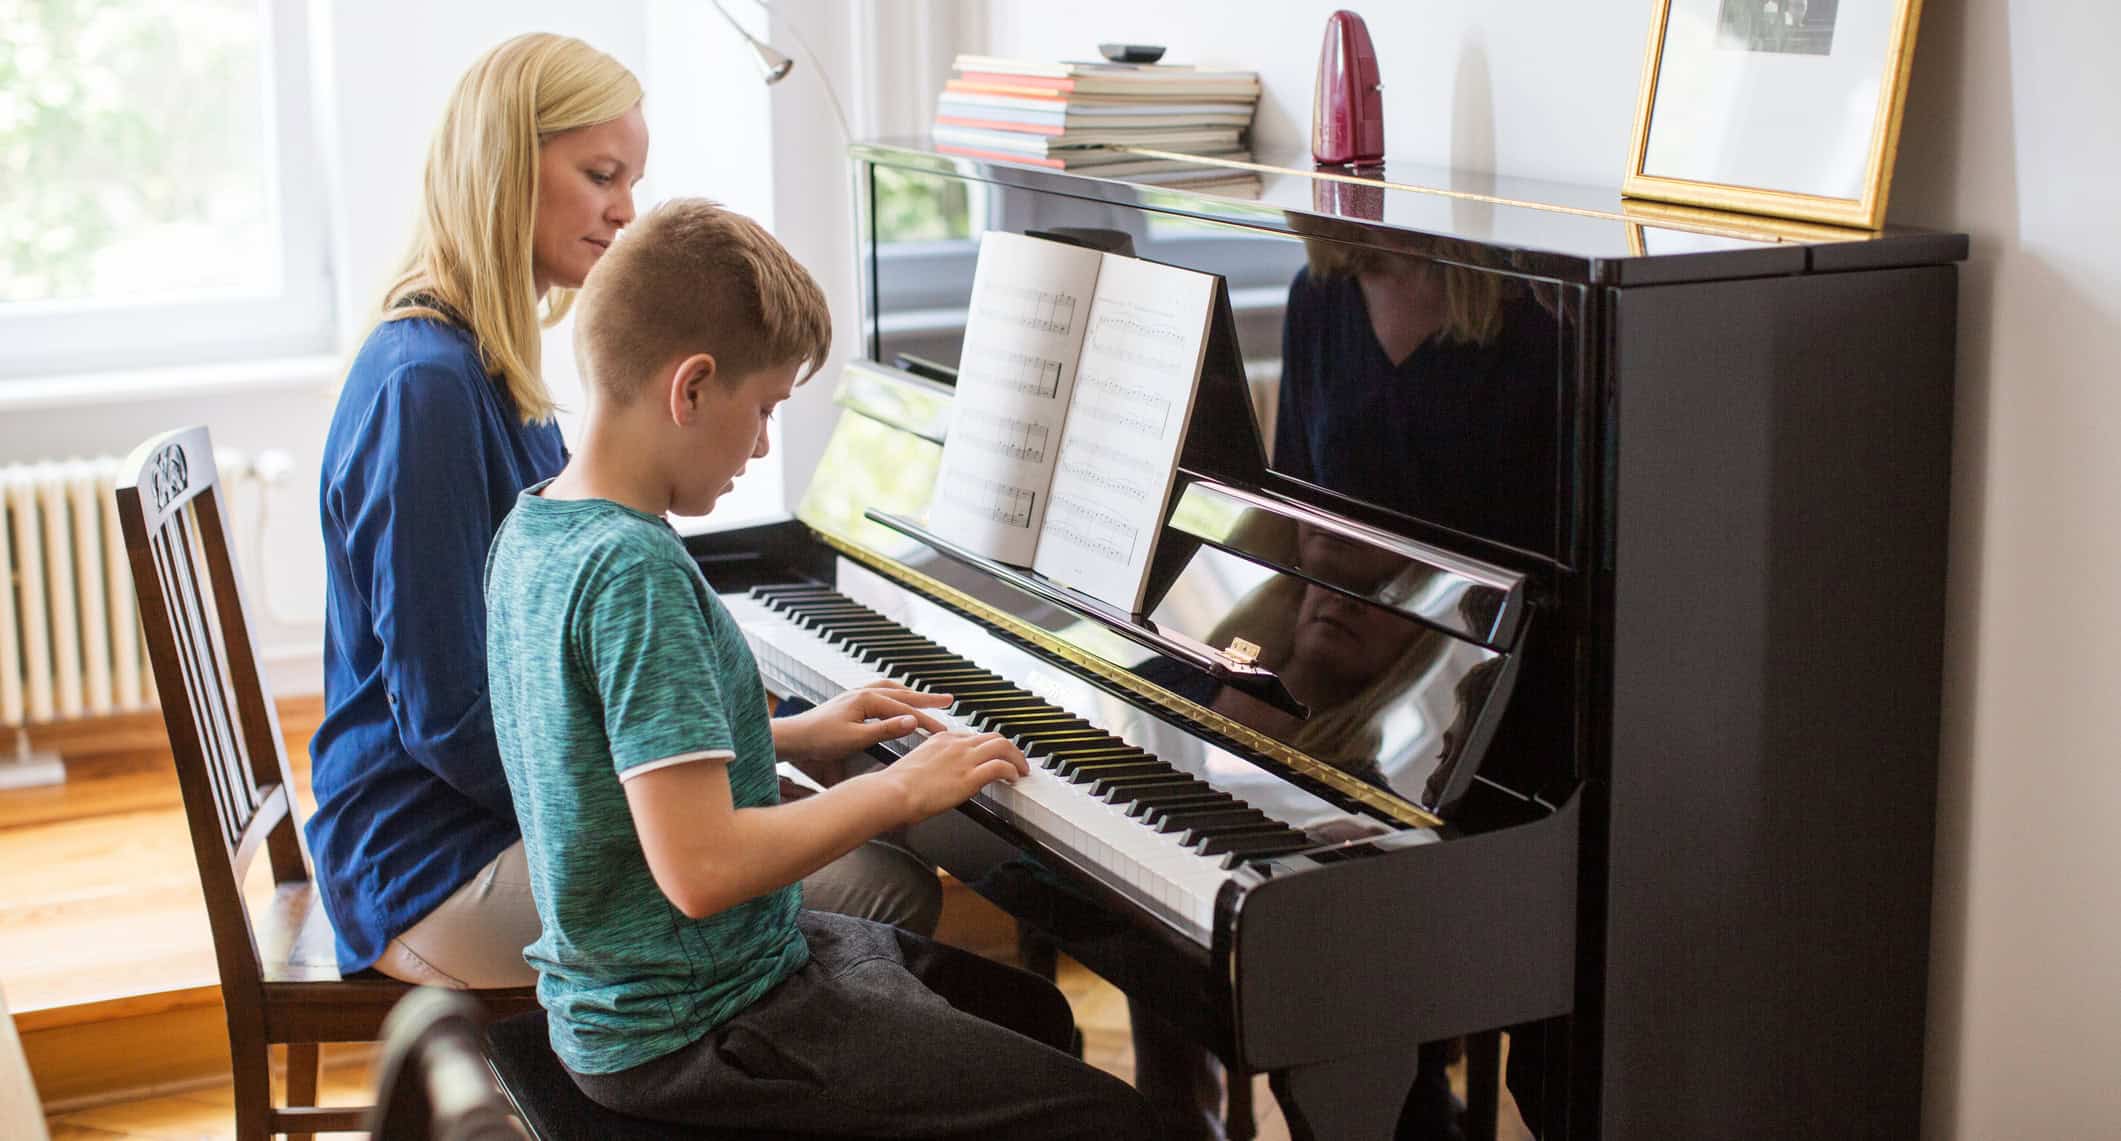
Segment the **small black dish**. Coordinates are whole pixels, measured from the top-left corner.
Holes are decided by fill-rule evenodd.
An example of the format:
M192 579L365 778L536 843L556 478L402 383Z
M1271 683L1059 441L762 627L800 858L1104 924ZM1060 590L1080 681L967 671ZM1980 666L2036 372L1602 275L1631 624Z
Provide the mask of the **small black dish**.
M1146 64L1154 63L1161 59L1167 49L1162 45L1131 44L1125 43L1100 43L1099 49L1104 58L1115 63Z

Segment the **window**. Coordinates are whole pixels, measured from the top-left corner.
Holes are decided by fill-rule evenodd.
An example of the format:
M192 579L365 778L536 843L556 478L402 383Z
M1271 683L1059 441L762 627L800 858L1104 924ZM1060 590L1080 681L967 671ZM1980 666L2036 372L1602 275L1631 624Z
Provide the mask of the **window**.
M235 0L0 0L5 47L0 47L0 379L326 352L332 343L331 287L322 196L310 139L307 5Z

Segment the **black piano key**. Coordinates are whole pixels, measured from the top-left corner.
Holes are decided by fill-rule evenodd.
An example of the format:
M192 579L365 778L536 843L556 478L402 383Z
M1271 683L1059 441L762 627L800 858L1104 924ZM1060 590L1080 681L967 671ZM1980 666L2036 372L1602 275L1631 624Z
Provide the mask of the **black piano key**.
M1256 808L1223 806L1205 808L1195 811L1178 811L1166 813L1153 822L1152 826L1159 832L1186 831L1197 829L1220 829L1225 830L1279 828L1281 823Z
M888 661L881 663L883 668L912 679L938 684L961 683L1001 683L1003 679L989 671L969 666L937 661L909 661L901 662Z
M1053 721L1051 706L1026 711L1018 709L986 710L977 711L966 719L986 730L1007 734L1020 728L1026 728Z
M1124 742L1093 728L1087 731L1073 733L1033 734L1031 742L1025 746L1028 755L1053 756L1063 751L1072 751L1086 749L1124 747Z
M1277 835L1261 837L1231 836L1211 838L1199 847L1204 856L1234 856L1242 858L1261 858L1298 851L1314 846L1316 842L1299 833L1294 836ZM1234 866L1231 862L1226 861L1224 867Z
M1102 734L1083 719L1056 708L1053 713L1031 717L1012 718L1012 729L1025 734L1054 740L1068 734Z
M1179 836L1180 844L1198 851L1209 840L1219 837L1276 836L1293 838L1302 835L1276 823L1246 825L1236 824L1204 826L1194 824L1185 829Z
M1143 798L1179 794L1191 791L1205 791L1212 787L1194 778L1175 772L1170 776L1157 781L1147 781L1116 784L1100 796L1108 803L1123 807Z
M851 638L852 647L864 651L905 653L903 654L944 652L929 640L901 632L893 633L865 633L858 637Z
M1166 763L1151 755L1131 756L1122 755L1091 762L1064 763L1059 761L1041 762L1065 779L1078 783L1088 782L1099 778L1150 774L1166 777L1180 774Z
M1190 801L1182 800L1147 806L1141 815L1142 822L1159 831L1170 831L1175 829L1169 826L1173 821L1196 817L1201 817L1232 810L1236 800L1218 791L1213 797Z
M923 645L927 639L884 617L870 621L850 621L839 628L841 633L853 636L864 643L890 643L894 645Z
M899 629L897 624L872 613L850 612L825 613L809 612L799 614L795 619L796 624L824 636L853 631L863 631L872 632L881 636Z
M1020 735L1057 727L1070 727L1068 720L1054 718L1047 714L1002 713L986 717L982 723L992 731L999 732L1014 740Z
M1159 762L1141 762L1098 769L1078 770L1074 775L1065 777L1073 783L1082 784L1094 795L1101 795L1116 784L1160 779L1169 775L1171 770Z
M829 588L812 584L792 583L763 585L752 588L751 595L764 601L777 602L793 599L815 599L824 598L841 601L845 597Z
M1216 805L1226 804L1230 799L1227 794L1214 789L1210 786L1202 785L1200 790L1182 788L1166 793L1146 792L1128 802L1125 812L1126 816L1145 820L1151 811L1175 806Z
M961 720L983 732L997 731L982 714L1008 710L1017 707L1012 703L1022 701L1020 697L1006 694L966 696L963 690L954 691L955 700L950 708L950 712Z
M918 667L933 668L967 668L961 659L944 651L915 647L876 647L856 646L854 656L865 664L905 671Z
M833 626L821 631L821 636L829 643L850 651L856 646L862 644L862 636L886 630L890 627L861 625L863 626Z
M852 624L865 619L875 620L875 615L852 612L831 612L823 613L799 610L791 615L791 620L796 626L822 635L830 632L835 626Z
M907 663L935 664L948 660L941 652L922 648L900 647L871 647L857 644L850 652L861 663L880 670L898 668Z
M1140 765L1154 765L1159 772L1168 773L1176 772L1154 755L1138 755L1118 754L1091 760L1068 760L1045 757L1033 758L1039 763L1063 778L1073 782L1082 782L1106 775L1116 775Z
M1068 739L1069 734L1083 735L1072 739L1079 742L1097 731L1086 726L1071 726L1064 723L1055 723L1048 725L1013 726L1004 730L1005 734L1022 749L1028 749L1035 743Z
M969 686L988 686L1011 685L1006 679L984 670L919 662L905 663L886 663L882 665L892 673L924 684L942 687L953 685Z
M977 683L956 688L951 691L967 714L976 711L996 712L1006 710L1028 711L1045 705L1039 699L1007 682L987 685Z
M1124 792L1139 792L1168 781L1169 773L1136 772L1123 774L1092 773L1075 779L1073 783L1081 784L1092 796L1100 798L1114 797ZM1170 794L1178 791L1166 785L1163 793Z
M1079 770L1156 759L1152 754L1117 742L1110 747L1089 747L1062 745L1040 753L1052 758L1049 766L1066 777Z
M1020 705L1036 700L1021 689L1006 681L989 682L976 679L961 679L950 690L969 710L973 708L995 708Z

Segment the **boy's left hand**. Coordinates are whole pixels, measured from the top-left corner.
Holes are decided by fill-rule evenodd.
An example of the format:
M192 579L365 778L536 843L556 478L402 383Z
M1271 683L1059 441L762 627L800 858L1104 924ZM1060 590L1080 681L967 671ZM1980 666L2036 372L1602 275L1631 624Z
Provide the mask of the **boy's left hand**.
M777 753L809 771L814 764L833 761L882 742L902 737L919 728L938 733L946 726L924 710L946 708L953 699L947 695L926 693L891 681L878 681L862 688L847 691L803 713L772 720Z

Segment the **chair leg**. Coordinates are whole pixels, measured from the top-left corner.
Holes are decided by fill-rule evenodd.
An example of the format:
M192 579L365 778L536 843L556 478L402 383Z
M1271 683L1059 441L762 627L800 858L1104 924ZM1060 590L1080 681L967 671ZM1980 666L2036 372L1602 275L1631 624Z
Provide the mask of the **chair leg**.
M1225 1066L1225 1136L1228 1141L1252 1141L1257 1135L1257 1125L1253 1105L1251 1076Z
M315 1107L317 1103L320 1067L319 1048L316 1043L286 1045L286 1103L288 1107ZM288 1134L288 1141L311 1141L312 1134Z
M231 1074L235 1105L236 1141L266 1141L272 1098L269 1056L270 1048L259 1038L250 1038L231 1034Z

